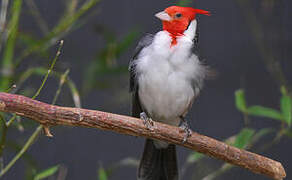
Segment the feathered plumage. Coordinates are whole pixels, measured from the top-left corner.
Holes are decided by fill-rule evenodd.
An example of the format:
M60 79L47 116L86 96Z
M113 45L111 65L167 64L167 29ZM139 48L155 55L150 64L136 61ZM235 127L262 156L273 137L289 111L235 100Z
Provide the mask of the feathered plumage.
M156 15L163 20L163 30L153 35L149 34L142 38L137 47L134 56L130 62L129 68L130 74L130 89L133 98L132 115L138 118L143 111L153 120L176 126L178 126L188 111L203 85L203 81L207 73L207 68L199 60L199 56L192 52L193 48L198 48L198 40L197 21L195 18L195 13L209 14L208 12L191 8L185 8L173 6ZM145 148L138 172L138 180L178 180L178 175L175 146L161 141L146 140Z

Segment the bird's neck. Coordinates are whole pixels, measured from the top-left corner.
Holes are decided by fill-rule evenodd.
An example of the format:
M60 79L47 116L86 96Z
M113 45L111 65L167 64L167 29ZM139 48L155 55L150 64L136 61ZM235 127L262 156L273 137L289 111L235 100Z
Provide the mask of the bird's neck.
M176 33L173 33L169 32L170 37L172 38L171 45L172 46L176 45L177 43L177 39L179 36L183 36L185 34L179 33L180 34Z
M195 38L197 29L197 20L195 19L191 21L188 27L184 32L183 34L189 39L192 40Z
M163 29L168 32L171 38L172 38L171 45L172 46L176 45L177 43L177 38L181 36L185 36L191 40L193 40L196 34L197 25L197 21L194 19L195 20L191 21L189 25L185 30L179 31L171 29L165 28L165 24Z

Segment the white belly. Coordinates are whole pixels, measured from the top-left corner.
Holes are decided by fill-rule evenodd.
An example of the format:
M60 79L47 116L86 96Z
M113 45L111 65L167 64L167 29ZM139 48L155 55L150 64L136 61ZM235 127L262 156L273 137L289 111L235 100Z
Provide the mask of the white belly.
M139 80L139 97L143 107L151 117L153 120L163 122L169 124L178 126L180 121L179 117L185 113L189 106L194 96L194 91L188 79L184 75L184 73L177 69L173 69L169 63L165 62L156 63L156 65L148 71L140 75Z

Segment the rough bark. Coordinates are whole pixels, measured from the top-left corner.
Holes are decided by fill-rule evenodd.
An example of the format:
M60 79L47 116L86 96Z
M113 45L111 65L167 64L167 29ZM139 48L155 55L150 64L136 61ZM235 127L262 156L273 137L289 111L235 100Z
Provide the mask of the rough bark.
M192 134L185 143L182 143L184 136L184 131L180 128L156 122L154 124L151 130L147 129L141 120L139 119L127 116L98 111L77 108L63 107L51 105L22 96L6 93L0 93L0 111L14 113L20 116L26 117L36 121L45 126L45 131L47 135L51 135L48 127L58 125L77 126L95 128L112 131L123 134L145 137L164 141L185 147L232 164L248 169L252 172L262 174L274 179L283 179L286 175L285 171L281 163L260 155L240 149L236 148L214 139L194 132Z

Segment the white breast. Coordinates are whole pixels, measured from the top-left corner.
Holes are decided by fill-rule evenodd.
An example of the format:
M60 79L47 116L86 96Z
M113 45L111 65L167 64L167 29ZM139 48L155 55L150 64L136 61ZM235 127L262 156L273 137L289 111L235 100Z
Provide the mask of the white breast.
M198 94L198 90L193 88L192 81L197 78L201 78L204 73L204 68L200 63L197 56L193 54L190 54L193 43L191 37L187 35L177 38L177 45L171 46L171 38L166 30L156 33L152 44L143 50L140 54L136 62L137 63L136 70L139 75L138 77L139 89L139 98L144 110L148 112L153 120L158 121L177 126L180 121L179 116L184 115L188 108L191 104L194 97Z

